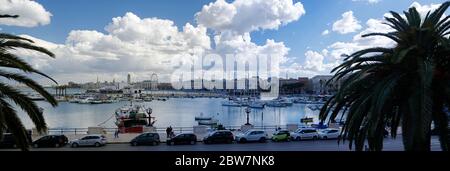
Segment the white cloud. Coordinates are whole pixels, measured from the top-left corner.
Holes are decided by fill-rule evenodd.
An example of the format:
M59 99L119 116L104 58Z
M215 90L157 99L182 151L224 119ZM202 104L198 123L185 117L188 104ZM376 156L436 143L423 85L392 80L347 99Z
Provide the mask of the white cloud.
M25 0L0 0L0 14L19 15L19 18L0 18L0 24L11 26L33 27L41 25L46 25L50 23L50 17L53 15L45 9L42 5L35 1Z
M219 32L228 31L233 31L240 35L250 32L262 29L278 29L279 26L284 25L297 20L305 13L303 6L300 2L294 4L292 0L236 0L231 3L229 3L223 0L217 0L217 1L204 6L201 11L196 14L196 19L198 23Z
M381 1L382 0L353 0L351 1L358 2L362 2L360 1L364 2L368 2L370 4L375 4Z
M170 74L175 70L173 61L189 62L202 54L211 53L216 53L223 56L228 53L249 55L270 54L275 65L286 62L289 49L283 42L277 42L271 39L266 40L264 44L259 45L251 41L250 32L267 29L274 29L299 19L305 12L301 3L294 3L290 0L269 0L265 1L255 0L237 0L232 3L228 3L222 0L204 6L202 10L195 15L198 25L187 24L180 30L173 21L155 18L142 18L130 12L122 16L113 18L111 22L105 26L105 33L94 30L71 30L64 44L56 44L25 35L24 36L37 41L38 45L44 46L56 54L57 59L51 59L35 52L22 50L18 52L37 68L49 74L63 83L70 81L95 81L97 76L107 78L111 81L113 76L119 81L125 77L128 72L132 74L139 80L149 79L152 73L158 73L160 81L168 81ZM207 30L213 30L213 35L209 36ZM239 59L238 62L243 62L247 59ZM275 73L283 68L277 67Z
M148 79L153 72L164 74L169 74L173 69L171 65L166 62L172 59L188 57L194 50L199 51L205 51L210 49L210 39L206 32L206 28L202 26L195 27L188 23L179 31L172 21L153 18L146 18L142 19L131 13L127 13L122 17L115 17L112 22L105 27L106 33L102 33L94 30L74 30L70 32L64 44L56 44L25 35L22 36L35 40L37 45L44 46L56 54L56 59L49 58L37 53L24 50L20 50L21 55L38 69L55 76L59 80L65 82L73 80L78 81L95 81L96 74L115 75L125 75L129 72L139 75L143 79Z
M329 30L327 29L323 31L321 35L324 35L322 36L327 35L329 34Z
M353 16L353 12L352 11L348 11L342 14L342 18L333 23L333 25L332 30L341 34L345 34L355 32L358 30L359 30L363 27L359 24L359 21Z
M115 76L117 81L125 77L127 73L132 73L139 80L149 79L152 73L158 73L160 80L168 81L169 76L174 70L174 66L171 62L179 59L183 62L188 62L198 54L213 53L224 55L228 53L237 54L269 54L273 56L274 65L286 62L289 49L283 42L276 42L270 39L266 40L265 44L258 45L251 41L250 32L242 33L235 30L217 31L213 36L213 44L207 33L207 28L201 24L195 26L187 23L180 31L172 21L155 18L141 18L130 12L123 16L113 18L111 22L105 26L106 34L95 30L74 30L70 32L64 44L56 44L25 35L24 36L37 41L38 45L44 46L56 54L57 59L51 59L37 53L24 50L20 50L21 54L37 68L53 76L61 82L76 81L95 81L97 76L110 79ZM278 66L275 71L282 70ZM242 59L237 62L246 61Z
M429 11L433 11L440 7L441 4L436 4L432 3L428 5L421 5L421 4L417 2L413 2L410 6L411 7L415 7L418 12L420 13L423 18L424 18Z

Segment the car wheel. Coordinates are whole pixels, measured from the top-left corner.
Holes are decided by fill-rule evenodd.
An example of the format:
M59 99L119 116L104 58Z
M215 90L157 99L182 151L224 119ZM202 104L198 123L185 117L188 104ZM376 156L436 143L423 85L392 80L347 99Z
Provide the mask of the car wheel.
M315 137L314 135L313 140L317 140L318 139L316 135Z
M135 141L131 143L133 147L134 146L138 146L138 143Z
M79 146L77 143L73 143L71 146L71 147L76 148Z
M238 141L241 143L246 143L247 140L244 138L242 138Z
M17 145L15 144L14 143L13 148L17 148Z
M175 145L175 142L172 141L168 144L172 145Z
M327 136L324 136L323 139L326 140L328 139Z
M55 146L56 148L60 147L60 144L56 143Z
M152 146L156 146L157 144L156 140L155 142L154 140L152 143Z
M232 142L232 140L227 140L226 142L227 144L231 144Z
M297 141L301 141L301 137L296 137L295 141L296 140Z
M196 144L196 140L195 142L194 140L189 143L192 145Z
M39 145L38 144L34 144L33 147L35 148L39 148Z
M259 142L261 143L265 143L266 142L266 138L262 137L263 138L260 138Z
M95 145L95 147L100 147L101 145L101 144L97 142L93 145Z
M287 138L286 141L289 142L291 141L291 138Z

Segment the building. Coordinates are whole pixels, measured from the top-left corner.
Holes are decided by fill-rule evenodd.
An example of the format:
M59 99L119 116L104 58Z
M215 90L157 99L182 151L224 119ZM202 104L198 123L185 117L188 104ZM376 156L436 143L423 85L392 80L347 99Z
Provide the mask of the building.
M127 84L131 84L131 75L129 73L127 76Z
M310 79L308 88L312 94L319 94L323 95L327 94L331 94L337 91L340 85L341 84L332 82L329 84L326 83L334 76L330 75L318 75L316 76L315 76Z
M150 80L144 80L146 81L138 82L134 83L133 86L134 88L148 90L157 90L158 88L158 83L154 81Z
M280 94L299 94L306 93L308 84L309 84L309 79L306 77L300 77L296 79L292 78L288 79L281 79L279 80Z

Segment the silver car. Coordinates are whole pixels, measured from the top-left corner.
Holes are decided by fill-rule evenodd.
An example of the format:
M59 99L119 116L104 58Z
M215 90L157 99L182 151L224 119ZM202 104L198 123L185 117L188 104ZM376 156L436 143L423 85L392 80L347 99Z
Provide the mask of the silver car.
M81 146L93 146L98 147L106 145L107 141L106 137L103 135L87 135L83 137L84 138L74 140L70 142L71 147L75 147L74 148Z
M250 142L262 142L260 143L266 142L267 139L269 139L267 134L265 131L259 130L250 130L244 133L237 134L235 138L236 141L241 143Z

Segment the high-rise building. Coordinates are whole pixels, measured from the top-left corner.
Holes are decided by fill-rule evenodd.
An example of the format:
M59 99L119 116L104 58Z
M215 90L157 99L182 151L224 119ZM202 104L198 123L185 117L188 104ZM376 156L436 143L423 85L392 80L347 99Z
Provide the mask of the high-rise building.
M131 84L131 75L129 73L127 76L127 83L130 84Z

